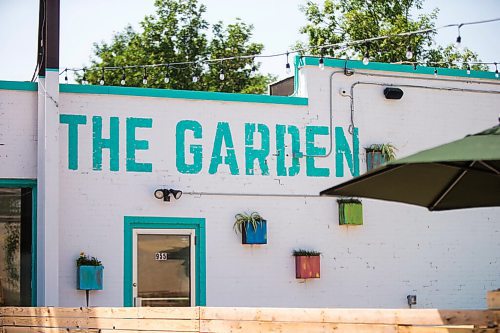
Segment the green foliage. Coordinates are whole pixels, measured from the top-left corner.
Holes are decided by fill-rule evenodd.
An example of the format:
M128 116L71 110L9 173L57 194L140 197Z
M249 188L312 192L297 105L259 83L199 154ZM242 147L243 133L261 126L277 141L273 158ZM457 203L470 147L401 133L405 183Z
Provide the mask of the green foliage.
M304 13L308 22L299 32L308 36L308 44L313 54L337 57L344 57L362 59L368 51L370 60L382 62L400 62L404 61L429 63L439 61L445 62L439 67L464 67L463 63L470 61L478 61L478 55L467 49L462 52L451 45L444 48L440 46L434 48L433 43L436 32L432 31L414 35L389 38L364 44L353 45L347 49L336 49L330 48L321 50L315 46L366 39L381 36L398 34L403 32L430 29L434 28L438 12L438 8L427 14L421 13L423 0L324 0L323 7L313 1L309 0L301 9ZM409 46L413 53L412 59L406 59L406 53ZM472 69L488 69L485 65L475 65ZM298 42L297 47L307 47Z
M373 144L366 150L371 151L376 151L381 152L382 156L384 157L386 162L389 162L395 160L396 156L395 152L397 151L397 148L391 144L389 143L385 143L387 144Z
M322 253L317 251L312 250L298 249L294 250L293 251L293 256L318 256Z
M254 93L260 94L266 92L268 84L276 78L258 73L259 64L253 58L232 60L207 64L202 61L227 57L260 54L264 48L262 44L251 42L253 26L245 23L238 19L233 23L226 26L220 21L211 27L212 40L207 37L210 27L203 16L206 10L204 4L198 4L198 0L155 0L156 13L145 17L141 23L141 31L137 32L130 25L115 35L110 43L102 42L94 44L94 55L90 67L98 70L86 71L86 79L92 84L99 84L102 73L100 67L119 67L117 70L105 70L105 85L119 85L124 72L126 77L126 86L143 86L144 71L139 68L120 68L129 65L162 64L189 62L198 62L193 64L151 67L147 69L148 82L146 87L231 92ZM81 83L84 73L77 73L77 82ZM224 74L224 80L220 80L221 70ZM193 77L199 78L197 82L193 82ZM165 77L169 77L169 83L165 82Z
M101 261L94 257L90 257L83 252L81 252L80 255L76 261L77 266L102 266L102 265Z
M20 242L20 224L15 222L9 222L5 224L6 232L6 237L4 246L5 254L5 269L7 273L7 279L10 284L15 286L19 284L19 278L20 278L18 266L19 266Z
M233 225L233 228L236 233L242 233L244 227L248 228L249 225L251 225L255 231L257 229L258 225L263 223L264 219L260 214L256 212L252 212L251 214L244 212L245 213L240 213L235 215L235 221Z

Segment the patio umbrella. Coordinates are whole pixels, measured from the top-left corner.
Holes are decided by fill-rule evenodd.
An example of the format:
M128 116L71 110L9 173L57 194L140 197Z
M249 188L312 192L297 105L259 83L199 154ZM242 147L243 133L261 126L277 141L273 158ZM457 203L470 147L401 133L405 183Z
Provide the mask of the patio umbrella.
M320 195L362 197L393 201L417 205L425 207L432 211L466 208L500 206L500 125L473 135L469 135L462 139L417 153L401 159L390 162L351 180L320 192Z

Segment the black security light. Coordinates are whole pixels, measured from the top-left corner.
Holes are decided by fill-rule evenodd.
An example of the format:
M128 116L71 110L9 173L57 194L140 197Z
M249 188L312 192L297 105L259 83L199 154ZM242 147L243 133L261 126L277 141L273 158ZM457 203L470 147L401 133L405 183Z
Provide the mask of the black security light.
M386 99L401 99L404 93L403 92L400 88L388 87L384 89L384 94Z
M182 191L173 189L156 189L154 193L155 198L159 199L163 199L163 201L165 201L169 202L170 200L170 195L172 195L175 199L179 199L182 195Z

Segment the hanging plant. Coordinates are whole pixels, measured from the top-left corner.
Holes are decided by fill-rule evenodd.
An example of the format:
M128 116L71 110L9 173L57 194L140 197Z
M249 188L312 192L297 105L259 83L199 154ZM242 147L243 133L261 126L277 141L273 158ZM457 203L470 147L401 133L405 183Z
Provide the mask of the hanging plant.
M244 213L240 213L235 215L235 221L233 225L233 230L238 234L239 232L242 236L242 244L267 244L267 224L265 219L257 212L250 213L252 214Z

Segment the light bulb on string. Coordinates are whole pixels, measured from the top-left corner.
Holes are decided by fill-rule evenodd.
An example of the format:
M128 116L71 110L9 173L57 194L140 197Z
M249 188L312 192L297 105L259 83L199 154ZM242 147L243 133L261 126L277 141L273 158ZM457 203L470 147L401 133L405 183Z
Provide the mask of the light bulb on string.
M65 72L65 76L64 78L66 85L68 83L67 68L66 68L64 72Z
M467 64L467 72L466 70L468 76L469 75L471 74L471 69L469 64Z
M100 79L99 83L100 85L104 85L105 81L104 78L105 80L104 73L104 68L102 68L101 78Z
M291 73L291 67L289 61L289 52L286 52L286 73L289 74Z
M417 70L417 63L414 63L413 65L413 69L416 70Z
M495 66L495 77L498 78L499 78L500 74L499 76L499 72L496 61L494 64Z
M322 54L319 60L319 68L322 70L324 70L324 58Z
M409 60L413 58L413 54L412 50L410 46L408 46L406 53L406 58Z
M168 84L170 82L169 73L169 66L171 65L167 65L167 66L165 71L164 82Z
M143 81L142 81L144 85L147 85L148 81L147 72L147 67L144 67Z
M82 81L81 81L83 85L87 84L86 75L86 68L83 68L83 72Z
M120 83L123 87L126 83L126 80L125 71L123 67L122 68L122 77Z
M434 76L437 77L438 73L437 68L435 68L434 71Z
M222 82L225 78L225 75L223 69L221 69L219 73L219 78Z
M364 65L368 65L370 61L369 58L369 53L367 50L362 61Z
M458 49L460 49L462 45L461 42L462 44L462 39L460 33L460 29L462 25L461 23L458 27L458 35L456 39L455 46Z

